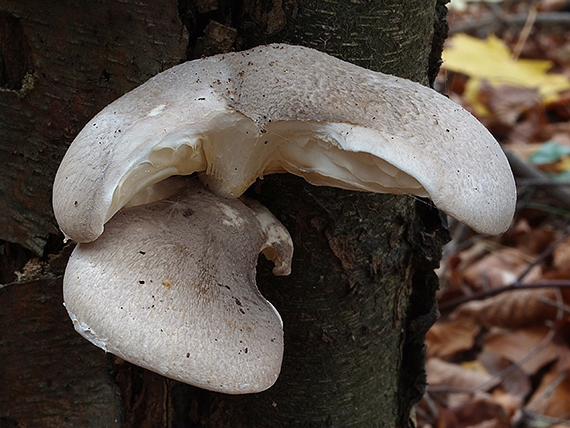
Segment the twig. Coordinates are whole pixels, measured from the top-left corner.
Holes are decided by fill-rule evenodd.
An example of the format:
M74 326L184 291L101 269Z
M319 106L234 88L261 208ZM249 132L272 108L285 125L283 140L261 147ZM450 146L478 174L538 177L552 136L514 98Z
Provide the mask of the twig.
M475 388L473 392L484 391L493 386L497 384L497 380L502 380L506 376L515 370L519 368L546 347L554 337L555 333L555 329L550 329L544 339L527 354L522 358L506 368L502 370L494 375L487 381Z
M533 5L530 9L528 13L527 19L524 26L522 30L519 38L513 50L511 57L513 60L517 60L519 57L529 36L534 24L536 20L537 14L536 8Z
M482 291L471 295L460 298L454 299L441 305L439 310L442 312L451 310L463 303L473 300L479 300L497 295L503 292L517 289L534 288L547 288L548 286L544 287L541 282L530 284L522 284L523 279L529 274L534 267L551 255L554 250L570 235L566 234L559 238L539 255L530 263L527 266L512 283L506 286ZM570 281L547 281L546 284L559 283L563 283L558 285L570 284Z
M570 218L570 211L555 207L551 206L551 205L532 202L528 202L520 205L526 208L539 210L544 212L553 214L557 216L563 217Z
M570 306L564 304L548 298L544 297L539 297L538 300L543 303L550 305L556 308L560 311L566 312L566 313L570 314Z
M476 300L482 300L486 298L495 296L508 291L549 288L570 288L570 280L552 280L548 281L544 281L531 283L521 284L515 282L505 286L497 288L481 291L468 296L464 296L460 298L453 299L440 305L439 309L442 314L453 310L462 304Z
M544 410L547 406L551 398L559 384L564 381L567 375L566 371L559 373L558 375L551 383L541 394L534 398L531 402L527 403L527 408L533 407L535 408L541 406Z
M517 178L538 180L542 182L546 182L550 180L548 176L540 171L535 167L525 163L515 154L507 149L503 149L514 173ZM562 186L554 185L552 186L544 186L543 190L551 199L553 204L558 207L570 211L570 192Z
M494 30L498 25L507 26L517 26L524 25L528 18L528 14L524 13L520 13L511 15L507 15L503 14L499 19L493 12L485 15L480 19L474 22L469 22L457 25L450 28L450 35L461 33L471 33L489 27L488 32ZM537 13L534 22L534 26L543 25L551 25L570 26L570 13L566 12L545 12L543 13Z
M565 234L558 238L555 242L550 245L529 264L525 269L517 278L513 283L513 285L521 285L522 280L528 275L533 268L552 254L556 248L570 236L569 234Z
M445 313L451 311L460 305L467 302L475 300L480 300L500 294L507 291L543 288L563 288L570 287L570 280L554 280L542 281L531 283L522 284L523 279L529 274L534 267L551 255L554 250L564 241L570 236L570 234L566 234L559 238L533 260L516 279L512 283L505 286L481 291L467 296L463 296L440 304L439 309L441 313Z
M521 417L516 420L517 423L516 426L545 426L550 427L554 425L570 426L570 419L557 418L549 417L534 411L532 411L524 407L521 411ZM536 424L540 422L540 425Z
M519 184L522 186L534 187L553 186L570 186L570 181L556 181L550 178L544 179L534 179L530 178L528 179L523 179L519 180Z

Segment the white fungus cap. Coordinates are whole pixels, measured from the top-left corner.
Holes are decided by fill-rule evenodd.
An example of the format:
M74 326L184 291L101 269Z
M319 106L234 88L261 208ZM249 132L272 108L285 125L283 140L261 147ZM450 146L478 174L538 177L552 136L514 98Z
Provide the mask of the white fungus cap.
M512 220L516 197L515 183L506 157L492 135L467 111L433 90L408 80L364 69L309 48L285 45L269 45L242 52L225 54L184 63L161 73L109 105L87 124L71 145L61 164L55 180L53 202L55 215L64 234L79 242L94 241L103 231L104 225L114 214L151 185L173 175L185 175L199 172L204 183L214 192L225 197L238 197L257 179L267 174L289 172L303 177L312 184L383 193L412 194L430 198L437 207L480 232L495 234L505 231Z
M189 180L183 193L162 201L126 209L107 223L105 231L96 241L77 245L69 261L64 278L64 299L66 307L77 331L97 346L130 362L168 377L206 389L232 394L259 392L272 386L279 375L283 352L283 326L278 312L258 291L255 281L257 260L260 252L275 263L274 274L285 275L290 273L293 245L287 230L265 207L254 201L231 200L215 196L195 180Z

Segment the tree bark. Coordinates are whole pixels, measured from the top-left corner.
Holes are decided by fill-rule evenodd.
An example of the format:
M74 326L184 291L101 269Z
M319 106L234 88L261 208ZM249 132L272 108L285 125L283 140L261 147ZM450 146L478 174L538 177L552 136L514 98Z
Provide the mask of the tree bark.
M3 77L0 83L0 156L6 168L0 169L0 190L3 208L0 212L0 239L17 243L41 255L49 240L59 234L51 209L51 186L59 163L68 145L91 116L115 99L159 72L183 61L187 44L187 35L176 14L176 2L102 1L61 0L48 2L36 0L3 0L0 11L0 48Z
M67 256L51 210L51 187L57 167L68 145L86 122L107 104L157 73L185 60L188 35L178 18L177 3L171 0L162 2L123 0L119 1L43 0L5 0L0 3L0 188L0 313L0 427L110 427L123 425L119 390L111 374L111 358L79 337L74 330L62 305L61 278L66 261L54 255L60 251Z
M264 295L277 307L285 323L285 356L281 375L275 386L265 392L246 396L230 396L212 393L174 382L114 358L112 377L122 393L123 427L190 426L232 427L329 426L411 426L410 411L424 391L424 334L436 318L435 295L437 280L433 272L439 261L442 243L448 238L437 212L429 202L408 196L376 195L312 186L294 176L270 176L250 189L250 195L259 199L288 227L296 246L291 277L275 278L268 263L260 258L257 281ZM67 145L84 123L107 103L158 72L184 59L278 41L311 46L357 64L428 84L435 76L445 30L443 1L405 0L350 2L343 0L185 0L155 4L143 0L131 3L115 0L92 2L70 0L49 8L39 1L27 0L1 6L3 64L13 64L0 74L6 91L0 92L0 151L10 167L0 171L1 197L8 208L0 216L0 237L40 254L61 249L49 203L51 180ZM65 346L89 349L99 368L105 356L86 342L69 337L61 349L50 349L51 359L67 361ZM27 426L22 404L0 399L0 417ZM79 423L48 418L45 410L41 426L113 426L106 422ZM89 375L107 388L104 397L118 407L108 372ZM93 399L85 408L96 409L101 400L87 380L76 388ZM14 296L26 287L37 292L38 282L23 282L4 287L3 293ZM28 353L30 344L0 348L2 362L11 358L16 347ZM8 310L2 319L8 324L18 311ZM41 288L59 287L58 279L51 279ZM32 330L40 328L32 323L33 311L26 316ZM31 382L37 385L42 376L36 370ZM43 266L57 278L58 270ZM20 399L43 391L25 392ZM57 323L63 322L58 307ZM73 402L67 394L61 399Z

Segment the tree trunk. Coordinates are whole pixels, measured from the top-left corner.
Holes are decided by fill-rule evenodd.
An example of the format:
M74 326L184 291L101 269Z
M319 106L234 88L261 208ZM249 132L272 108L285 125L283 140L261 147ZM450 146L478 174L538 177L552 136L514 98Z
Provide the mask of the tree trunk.
M48 260L47 254L62 250L50 209L49 190L60 158L80 127L104 105L152 75L184 59L276 41L307 45L369 68L395 74L427 84L434 79L445 32L445 8L434 0L378 0L363 2L304 0L188 0L161 2L108 0L101 2L71 0L48 6L39 0L13 1L0 7L0 77L6 90L0 93L0 151L6 167L0 171L1 199L6 208L0 212L0 237L6 240L2 283L12 283L0 290L0 299L13 303L0 311L0 383L11 386L0 394L0 426L103 426L146 427L205 426L218 427L343 426L411 426L410 411L424 391L424 334L436 318L434 293L438 283L433 271L439 261L441 246L447 237L438 213L429 202L406 196L375 195L307 185L303 180L287 175L268 177L250 189L289 229L295 244L293 272L289 277L274 278L269 264L261 257L257 281L264 295L277 307L285 323L285 353L282 372L275 386L262 393L245 396L226 396L184 385L113 358L112 373L106 371L107 357L73 332L61 306L60 281L65 252ZM27 273L36 281L16 280L7 274L12 269L21 269L31 250L44 255L43 261L28 266ZM38 365L37 338L24 332L40 332L47 326L64 326L64 334L51 334L42 340L44 365ZM38 407L29 405L58 393L58 405ZM22 303L23 297L49 294L35 303ZM86 357L75 360L69 349ZM56 378L47 389L43 383Z

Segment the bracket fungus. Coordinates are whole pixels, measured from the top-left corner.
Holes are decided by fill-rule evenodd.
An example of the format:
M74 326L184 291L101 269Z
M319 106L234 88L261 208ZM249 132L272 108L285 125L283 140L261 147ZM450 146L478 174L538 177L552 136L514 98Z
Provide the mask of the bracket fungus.
M286 275L290 273L293 245L287 230L267 209L257 202L225 199L214 195L195 180L188 180L188 189L168 199L126 209L108 222L105 232L95 242L79 244L72 253L64 276L64 298L66 307L77 331L97 346L126 360L171 378L207 389L233 394L255 392L267 389L275 382L280 371L283 352L283 326L278 312L258 291L255 281L257 259L261 251L275 264L274 275Z
M54 214L65 236L79 242L71 258L64 278L64 298L77 330L95 344L134 363L182 381L208 389L232 393L256 392L268 388L278 377L284 340L279 315L258 291L255 282L255 265L260 250L276 263L275 274L289 273L293 247L287 231L266 209L253 202L245 204L238 199L249 186L264 175L287 172L301 176L311 183L355 190L429 197L438 208L482 233L497 234L507 229L513 216L516 197L514 180L504 153L489 132L467 111L433 90L407 80L364 69L309 48L285 45L273 45L191 61L166 70L107 106L86 125L68 149L55 178L53 198ZM168 177L198 174L208 191L184 179Z
M92 242L103 232L104 224L140 191L173 175L186 175L198 172L210 190L224 197L238 197L257 179L269 174L287 172L302 176L312 184L383 193L412 194L430 198L438 208L475 229L488 234L502 233L509 226L514 210L516 195L514 180L504 153L490 133L470 114L455 103L431 89L408 80L364 69L309 48L286 45L269 45L242 52L224 54L188 62L164 71L106 107L85 126L68 149L55 178L53 203L55 215L64 234L77 242Z

